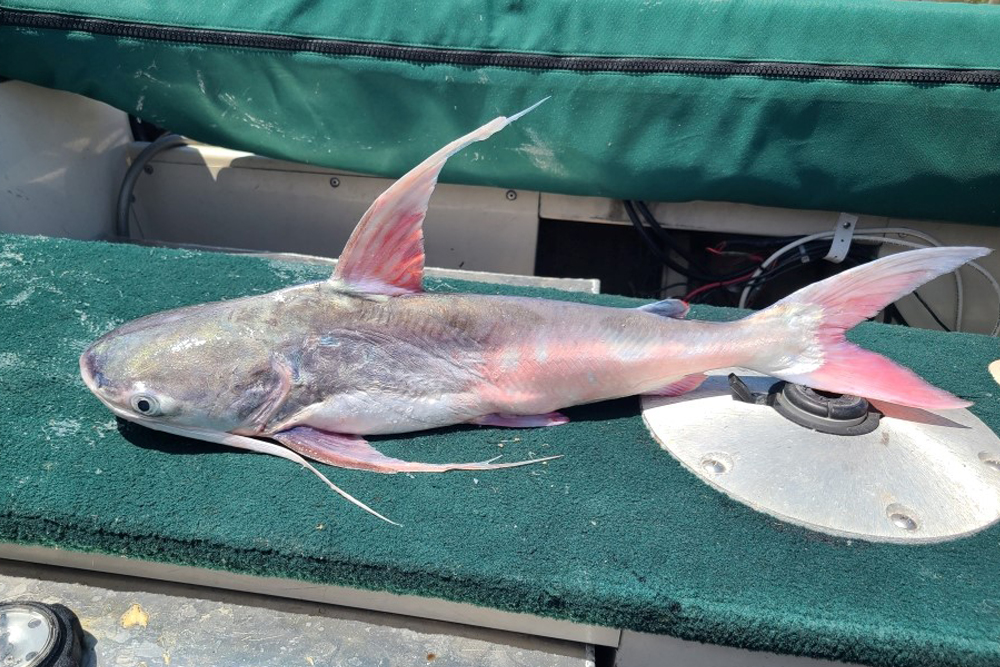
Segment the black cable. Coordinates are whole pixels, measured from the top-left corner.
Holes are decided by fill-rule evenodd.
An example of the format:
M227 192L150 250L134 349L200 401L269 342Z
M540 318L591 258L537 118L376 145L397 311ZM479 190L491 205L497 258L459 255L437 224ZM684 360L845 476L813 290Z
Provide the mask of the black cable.
M693 269L706 276L713 276L713 280L705 280L709 282L726 281L740 276L746 273L747 269L754 265L748 262L747 266L724 274L715 275L702 264L695 260L689 252L681 245L676 243L670 234L653 214L644 201L637 200L631 203L638 207L643 219L645 219L648 225L654 229L660 239L672 250L679 255L687 262L689 270Z
M777 237L761 237L755 236L741 235L732 237L726 240L726 246L736 245L737 246L745 246L763 248L768 248L776 246L783 246L802 237L802 235Z
M828 242L820 240L797 247L798 251L793 256L790 252L786 259L770 267L763 273L752 280L752 290L760 287L774 279L789 272L793 268L800 266L806 266L825 257L829 247ZM847 259L845 256L845 265Z
M749 284L752 290L756 289L770 280L786 273L795 268L809 264L819 258L809 255L809 262L802 262L802 255L791 256L765 270L761 275L755 277L747 276L747 280L736 283L731 283L727 285L722 284L716 285L709 289L697 295L696 299L691 300L694 303L703 302L704 297L720 289L729 288L739 286L742 290Z
M630 221L653 255L669 268L687 277L706 282L717 282L735 278L746 273L749 267L723 275L712 275L699 271L695 268L681 266L670 258L668 254L664 252L652 237L649 231L638 215L632 201L624 200L624 207Z
M906 319L902 315L895 303L891 303L883 309L886 318L889 323L898 323L906 326L910 326Z
M765 273L749 281L750 285L750 291L747 298L746 305L749 308L755 294L764 284L793 271L800 267L806 266L821 259L825 255L827 248L826 244L820 241L823 245L817 249L824 254L807 254L809 262L801 262L801 255L796 255L781 263L773 267ZM848 264L849 258L845 258L844 263L846 269L861 263L856 261L852 261Z
M913 291L912 294L931 316L938 325L946 332L951 332L951 329L943 323L943 322L924 300L917 291Z
M675 243L671 236L663 227L650 210L645 202L640 200L630 203L637 206L640 214L654 230L663 243L680 256L687 262L688 266L707 274L711 273L707 269L692 257L688 251L679 244Z
M665 255L660 247L653 241L645 227L639 219L631 202L626 200L624 203L625 210L633 226L639 234L648 248L657 259L676 271L683 272L683 270Z
M794 256L789 260L778 265L750 281L750 289L746 303L749 308L756 291L764 284L793 270L796 266L810 263L819 257L813 258L808 249L805 254L810 257L810 262L801 263L801 256ZM952 332L949 328L918 293L915 290L912 294L943 331ZM890 304L886 309L888 315L906 326L910 326L894 304ZM702 297L719 288L714 288L698 296ZM817 241L823 244L819 249L825 249L826 245L825 241Z
M743 282L726 285L718 285L698 295L692 302L703 302L706 297L719 289L731 287L739 285L743 289L750 288L746 303L749 307L757 291L765 284L794 270L799 267L807 265L822 258L828 246L828 242L824 240L818 240L798 247L800 252L767 269L760 275ZM918 292L914 291L913 295L942 330L951 332L950 328L945 324ZM910 326L894 303L885 308L888 317L905 325ZM851 261L850 266L856 265L861 262ZM851 257L847 257L844 262L846 266ZM803 256L808 258L807 262L802 261ZM679 283L668 287L675 287L684 283Z
M175 147L188 144L187 140L177 134L165 134L157 139L142 150L127 170L120 188L116 210L115 233L120 238L127 238L129 234L129 213L135 184L147 163L160 152Z
M799 246L799 252L787 255L777 263L765 269L761 275L754 277L747 276L747 281L734 282L716 285L697 295L691 303L704 303L706 296L714 293L718 290L738 286L743 290L749 284L752 292L771 280L781 276L798 267L806 265L823 258L828 250L828 244L822 240L815 240ZM745 271L739 275L746 275ZM804 256L807 261L802 261ZM852 261L852 265L857 263Z
M130 114L128 119L133 140L143 142L147 142L151 143L161 136L168 133L166 130Z

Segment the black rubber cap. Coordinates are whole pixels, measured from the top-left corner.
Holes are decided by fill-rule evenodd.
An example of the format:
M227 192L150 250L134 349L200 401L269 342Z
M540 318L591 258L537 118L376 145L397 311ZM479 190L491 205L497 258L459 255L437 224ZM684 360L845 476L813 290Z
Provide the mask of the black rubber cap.
M872 432L878 427L881 414L869 404L866 399L856 396L818 392L802 385L786 383L780 383L773 389L771 404L777 412L794 423L820 432L838 435L860 435Z

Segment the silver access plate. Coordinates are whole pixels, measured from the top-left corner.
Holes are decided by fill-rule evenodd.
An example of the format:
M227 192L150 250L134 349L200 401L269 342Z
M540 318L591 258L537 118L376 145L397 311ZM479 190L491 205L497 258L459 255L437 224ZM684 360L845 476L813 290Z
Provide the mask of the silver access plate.
M754 392L765 392L776 380L736 369L716 370L699 389L679 397L643 397L643 418L657 441L695 475L718 490L756 510L809 529L841 537L900 543L947 541L977 532L1000 520L1000 439L967 409L932 412L872 401L885 414L875 432L859 436L838 436L819 433L790 422L769 407L738 402L731 397L726 375L735 371Z
M65 605L77 615L85 632L81 667L139 666L198 667L248 667L413 666L436 665L451 667L594 667L592 647L582 644L291 600L172 584L0 560L0 600L29 600ZM33 663L19 662L20 656L6 651L0 640L0 667L31 667ZM44 635L12 637L25 649L29 638L39 647Z

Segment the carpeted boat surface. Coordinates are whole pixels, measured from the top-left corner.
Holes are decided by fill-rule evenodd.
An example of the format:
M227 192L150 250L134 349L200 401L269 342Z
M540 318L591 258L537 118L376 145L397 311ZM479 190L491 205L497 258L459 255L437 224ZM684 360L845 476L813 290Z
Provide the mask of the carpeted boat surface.
M152 312L199 302L259 293L327 276L326 268L240 256L3 235L0 252L0 540L14 542L442 598L502 609L756 649L888 666L1000 664L1000 527L940 545L900 546L832 538L784 524L711 490L655 444L640 419L637 398L566 410L573 422L556 428L515 430L463 426L415 435L372 438L389 455L428 461L482 460L502 453L505 461L564 453L549 464L485 473L389 476L323 467L333 481L403 525L400 529L381 522L340 500L307 471L286 460L230 450L118 422L79 380L77 357L90 342L120 323ZM983 336L934 332L866 323L851 335L857 342L906 364L931 381L977 403L972 410L995 430L1000 426L995 384L985 367L999 355L997 341ZM626 307L640 303L626 298L427 280L430 290L534 295ZM698 307L694 318L735 318L735 311Z

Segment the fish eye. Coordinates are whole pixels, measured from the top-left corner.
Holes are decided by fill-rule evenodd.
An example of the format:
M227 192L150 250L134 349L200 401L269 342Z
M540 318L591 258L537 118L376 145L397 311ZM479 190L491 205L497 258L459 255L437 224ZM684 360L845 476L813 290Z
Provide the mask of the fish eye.
M154 416L160 413L160 403L154 396L144 393L137 393L131 397L130 403L132 408L139 413L148 416Z

